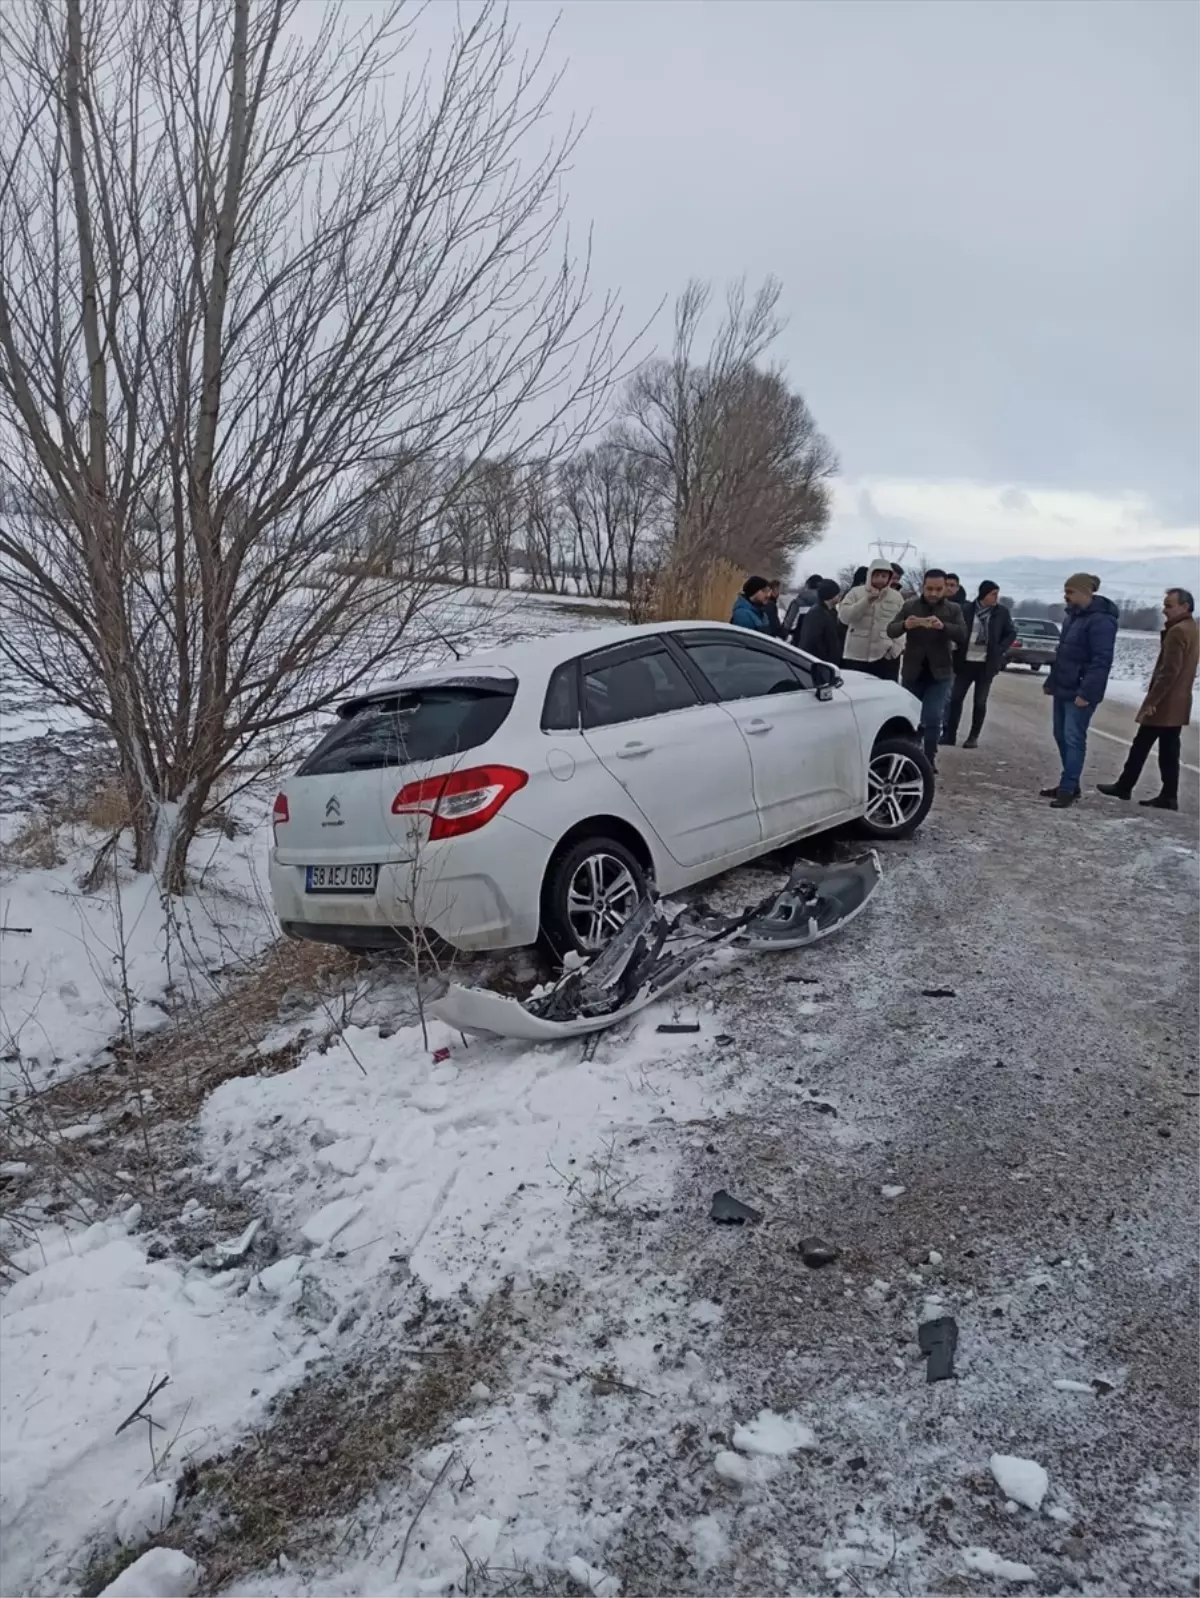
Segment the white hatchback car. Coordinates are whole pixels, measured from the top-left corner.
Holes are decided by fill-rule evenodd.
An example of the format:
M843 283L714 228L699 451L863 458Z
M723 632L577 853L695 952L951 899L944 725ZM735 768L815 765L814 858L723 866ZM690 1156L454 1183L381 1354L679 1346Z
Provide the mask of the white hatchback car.
M599 949L652 883L667 895L792 841L855 819L876 840L905 838L919 826L933 801L934 775L917 742L919 704L901 687L860 673L846 675L784 644L732 626L688 622L560 634L377 688L340 706L339 719L276 798L270 873L274 904L285 933L359 948L387 947L418 925L463 951L519 947L542 937L556 953Z

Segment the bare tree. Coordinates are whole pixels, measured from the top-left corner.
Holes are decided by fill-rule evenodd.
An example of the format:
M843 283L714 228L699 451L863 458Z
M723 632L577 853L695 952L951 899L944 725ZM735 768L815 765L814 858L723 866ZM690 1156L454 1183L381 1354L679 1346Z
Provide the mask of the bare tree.
M137 867L158 867L170 892L183 888L188 844L216 781L265 735L311 713L397 655L426 603L420 573L393 559L395 518L368 514L400 476L457 460L420 513L440 523L478 461L491 453L551 455L589 422L613 375L615 310L591 304L586 273L563 230L562 183L577 136L573 130L526 166L521 149L538 130L556 83L540 56L522 57L505 14L488 4L458 28L439 76L397 77L413 25L400 5L380 17L331 6L311 39L296 31L298 0L26 0L0 8L0 468L28 510L0 523L0 651L33 682L105 726L115 740L134 819ZM404 538L421 547L410 515Z
M699 351L700 337L712 303L710 287L693 281L677 302L671 357L648 362L629 382L619 442L647 470L670 520L670 549L675 562L698 573L718 558L771 573L784 568L788 557L815 540L828 522L828 479L836 469L836 458L800 395L790 391L782 375L759 364L784 325L777 314L780 286L771 278L750 298L741 282L729 290L724 315L705 354Z
M578 570L583 591L597 597L630 599L636 573L648 560L657 540L659 506L651 474L644 460L626 450L613 438L580 453L562 467L560 474L560 491L574 567Z

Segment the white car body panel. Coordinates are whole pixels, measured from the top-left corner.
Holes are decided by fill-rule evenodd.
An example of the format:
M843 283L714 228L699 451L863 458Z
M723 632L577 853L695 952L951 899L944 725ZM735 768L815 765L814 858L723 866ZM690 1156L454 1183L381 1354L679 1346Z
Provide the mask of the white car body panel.
M661 894L692 885L779 845L853 819L866 809L866 759L881 728L892 720L916 729L920 705L899 686L851 671L826 700L811 690L699 705L601 727L544 731L541 722L547 687L557 666L619 645L687 630L754 638L740 629L695 622L561 634L381 685L356 700L376 699L405 689L452 684L465 677L517 681L509 712L493 737L466 752L421 764L290 777L281 786L290 811L271 852L270 879L276 913L289 932L332 941L384 942L389 931L420 925L463 951L523 946L536 940L545 875L565 834L596 817L614 817L641 837ZM486 764L510 765L528 773L527 781L480 830L431 843L427 818L392 814L392 801L404 784ZM378 864L375 893L306 893L305 868L311 864ZM802 665L811 662L802 652L776 644Z
M620 783L672 858L685 871L722 861L744 849L757 850L762 836L755 797L750 756L735 724L721 705L697 705L678 712L589 730L582 735L608 773Z

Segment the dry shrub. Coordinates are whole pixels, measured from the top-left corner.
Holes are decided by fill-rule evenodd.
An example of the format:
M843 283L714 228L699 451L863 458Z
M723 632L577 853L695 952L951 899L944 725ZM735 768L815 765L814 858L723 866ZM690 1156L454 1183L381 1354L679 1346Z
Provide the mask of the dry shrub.
M3 850L3 863L7 866L30 870L52 868L63 863L66 857L60 843L60 830L71 827L84 827L111 837L130 825L128 800L123 788L115 781L103 780L86 792L64 792L54 803L28 815Z
M663 622L677 620L707 620L727 622L743 579L740 570L727 560L718 557L706 562L689 562L677 557L660 572L655 582L647 619Z
M114 780L101 783L88 794L81 796L62 818L65 823L81 825L108 835L125 830L131 824L128 797L123 787Z
M26 870L48 870L62 863L62 856L59 849L57 827L53 818L45 813L35 813L27 816L0 852L5 866Z

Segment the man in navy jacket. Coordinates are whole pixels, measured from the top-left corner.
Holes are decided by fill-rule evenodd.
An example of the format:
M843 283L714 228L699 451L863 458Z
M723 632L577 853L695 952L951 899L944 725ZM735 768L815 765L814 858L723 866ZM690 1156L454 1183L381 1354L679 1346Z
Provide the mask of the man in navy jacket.
M1066 615L1056 657L1043 690L1053 697L1053 730L1063 769L1057 786L1042 790L1042 796L1052 798L1052 808L1067 809L1078 800L1091 718L1104 697L1114 655L1118 613L1116 605L1096 592L1098 581L1088 574L1074 573L1064 584Z

